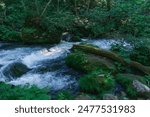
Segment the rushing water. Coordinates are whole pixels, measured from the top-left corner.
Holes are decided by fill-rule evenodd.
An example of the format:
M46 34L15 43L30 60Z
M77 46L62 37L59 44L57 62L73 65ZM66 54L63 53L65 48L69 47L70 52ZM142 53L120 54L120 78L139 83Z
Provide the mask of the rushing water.
M0 81L7 82L5 83L16 85L26 85L26 84L39 86L37 87L41 88L48 87L52 90L54 91L58 91L63 89L67 89L76 90L78 86L77 80L80 74L73 70L67 67L64 60L66 56L71 52L69 51L73 45L74 44L78 44L80 43L64 42L62 41L61 43L56 45L50 46L44 45L46 46L29 46L10 44L4 43L0 43ZM13 64L17 64L15 63L20 63L26 66L30 69L27 73L23 74L21 77L16 77L18 78L11 76L9 78L5 74L5 69L10 67ZM104 49L110 49L111 45L115 43L118 43L118 41L112 40L104 40L106 39L100 40L92 40L88 41L84 39L82 40L95 45L96 45ZM129 44L125 43L123 44L126 46Z

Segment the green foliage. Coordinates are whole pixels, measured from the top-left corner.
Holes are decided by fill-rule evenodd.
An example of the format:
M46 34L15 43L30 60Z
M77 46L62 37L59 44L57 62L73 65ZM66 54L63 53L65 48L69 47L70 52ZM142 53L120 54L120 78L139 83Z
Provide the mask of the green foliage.
M63 0L59 1L51 0L53 1L47 0L15 0L11 1L7 0L3 0L0 3L0 39L7 41L13 40L14 41L21 41L28 37L20 36L27 33L31 33L33 31L26 29L32 29L36 30L33 39L36 41L41 43L42 41L48 43L45 40L51 39L49 40L51 41L60 39L61 34L66 31L70 33L78 36L107 37L114 34L119 34L124 35L129 34L133 36L139 37L141 36L145 37L149 37L150 32L150 27L149 23L150 19L149 14L149 10L150 2L147 0L126 1L122 0L113 1L115 0ZM40 41L35 39L36 36L41 39ZM30 40L25 40L28 41Z
M91 55L90 55L87 53L82 52L78 50L74 50L76 51L74 52L67 57L66 60L66 64L70 67L78 71L86 73L90 73L92 71L96 70L100 68L101 69L103 69L107 71L111 71L112 70L114 66L108 65L110 64L106 65L105 62L105 61L100 60L97 56Z
M135 88L133 86L133 82L134 80L138 80L144 84L148 86L150 86L149 83L150 81L149 76L143 77L126 75L118 74L115 78L118 83L121 84L121 87L122 85L125 91L131 99L136 99L141 97L145 98L147 98L135 90Z
M62 91L58 93L56 97L57 100L72 100L73 98L73 96L69 93L71 92L66 91Z
M126 46L125 48L123 43L118 43L120 44L114 44L112 45L110 50L125 58L125 59L129 58L129 56L131 52L131 50L129 50Z
M140 45L135 47L134 46L132 53L130 55L131 60L132 60L142 63L143 65L150 66L149 60L150 62L150 48L144 45Z
M114 88L115 84L115 82L113 78L110 74L103 72L101 70L99 71L93 71L92 73L88 74L81 78L80 78L79 82L81 90L82 91L88 93L96 94L101 93L108 91L110 91Z
M120 84L122 85L129 97L133 98L131 99L136 99L138 97L138 93L136 91L133 87L132 85L133 81L134 80L130 78L119 74L116 78L116 81Z
M22 86L13 86L8 84L2 83L0 83L0 93L1 91L0 98L2 100L46 100L50 99L50 96L48 94L48 90L46 89L40 89L35 86L27 87L29 86L20 87Z
M149 87L150 87L150 76L144 76L143 79L144 79L143 82L145 84Z
M77 69L75 70L86 72L86 70L84 68L87 63L88 63L87 59L86 54L82 53L84 52L77 51L76 52L69 55L66 59L66 64L72 68Z

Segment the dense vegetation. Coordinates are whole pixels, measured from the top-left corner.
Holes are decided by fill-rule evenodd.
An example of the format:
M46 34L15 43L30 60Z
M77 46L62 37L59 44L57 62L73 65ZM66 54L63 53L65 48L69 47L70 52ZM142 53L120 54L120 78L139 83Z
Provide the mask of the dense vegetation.
M149 25L150 19L149 12L150 4L149 0L89 0L12 0L14 1L6 0L1 0L0 5L0 40L9 41L15 41L33 43L47 43L45 42L54 43L58 43L60 39L61 34L64 32L68 32L77 36L84 37L109 37L123 35L130 35L138 37L144 36L145 37L149 37L150 32L149 27L150 29L150 23Z
M99 38L125 38L129 40L133 47L132 51L131 51L120 44L112 46L111 51L119 56L123 57L128 64L125 65L117 61L112 60L106 57L105 59L94 54L89 52L86 52L77 48L73 49L73 53L69 55L66 59L66 64L70 67L86 75L79 79L80 91L81 94L79 100L80 98L91 99L107 99L108 94L112 94L110 98L116 99L116 95L118 99L150 99L150 94L146 92L139 93L132 84L139 84L147 89L150 88L149 84L150 80L150 71L146 69L150 64L150 40L149 42L150 34L150 0L0 0L0 41L13 42L18 42L30 44L41 44L48 43L50 44L59 43L61 39L62 33L67 32L75 36L78 42L82 37ZM0 83L0 90L1 92L0 99L50 99L50 97L47 90L43 89L39 89L35 86L31 87L26 87L7 85L9 84ZM76 99L68 92L64 91L57 94L56 99ZM133 64L131 65L139 69L131 68L129 61L135 61L139 63L144 68L145 72L141 71L139 73L140 68ZM97 47L85 44L85 46L89 46L91 48L97 49ZM140 79L134 79L136 76L133 75L139 75Z
M147 53L150 49L150 48L146 47L147 46L142 46L137 49L138 48L132 48L130 52L127 47L122 46L121 44L119 45L112 46L111 51L102 50L99 48L86 44L82 44L78 45L74 45L72 49L73 53L69 55L66 59L66 61L67 65L76 70L85 73L85 75L79 79L80 92L82 95L82 93L86 95L88 94L91 98L92 99L150 99L150 68L148 64L150 60L146 55L147 55ZM149 49L145 51L141 54L140 53L145 49ZM133 57L132 57L136 52L137 56ZM143 65L146 64L146 66ZM85 96L84 99L86 99ZM143 60L142 62L140 61Z
M1 90L0 99L3 100L46 100L50 99L50 96L48 94L48 90L46 89L42 89L42 90L38 88L35 86L30 87L28 86L15 86L3 83L0 83L0 92Z

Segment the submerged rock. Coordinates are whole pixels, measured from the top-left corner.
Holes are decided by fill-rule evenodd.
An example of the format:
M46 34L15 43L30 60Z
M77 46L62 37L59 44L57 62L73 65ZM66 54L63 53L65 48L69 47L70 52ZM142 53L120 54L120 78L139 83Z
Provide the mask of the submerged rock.
M28 72L30 69L25 65L21 63L18 62L12 63L3 68L3 72L2 70L4 76L7 78L4 80L8 81L13 80L11 79L17 78Z

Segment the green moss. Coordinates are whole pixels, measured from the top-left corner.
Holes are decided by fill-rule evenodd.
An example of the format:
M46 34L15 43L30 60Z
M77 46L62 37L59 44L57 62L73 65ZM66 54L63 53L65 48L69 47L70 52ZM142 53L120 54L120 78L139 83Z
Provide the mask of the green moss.
M115 67L111 62L106 60L107 59L101 58L91 54L87 54L81 51L76 50L66 58L66 64L70 67L78 71L86 73L89 73L95 70L102 69L108 71L110 71L114 69Z
M81 91L88 93L95 94L96 94L112 90L114 88L115 84L115 82L112 76L111 75L100 70L96 71L93 71L93 72L89 74L84 76L85 77L80 78L79 82Z
M86 69L88 63L87 58L85 53L79 51L75 51L75 53L70 54L66 59L66 64L70 67L76 70L83 72L87 72L88 71L87 68Z
M23 87L19 86L15 86L3 83L0 83L0 99L3 100L46 100L50 99L50 96L48 94L48 90L46 89L40 89L35 86L30 86L32 87L26 86Z
M56 97L57 100L72 100L73 98L73 97L70 92L66 91L62 91L58 93Z
M82 39L78 36L72 36L74 37L70 40L73 42L80 42L81 40Z
M149 83L150 79L149 79L146 77L142 77L134 75L128 74L124 75L126 74L118 74L116 77L116 81L123 86L123 87L129 98L133 99L142 98L147 98L145 94L143 96L142 92L141 94L138 92L136 90L133 86L133 80L137 80L148 86L149 86Z
M144 45L139 45L139 48L138 46L134 47L132 53L130 55L131 60L132 60L142 63L143 65L150 66L150 62L149 64L150 58L150 48Z

